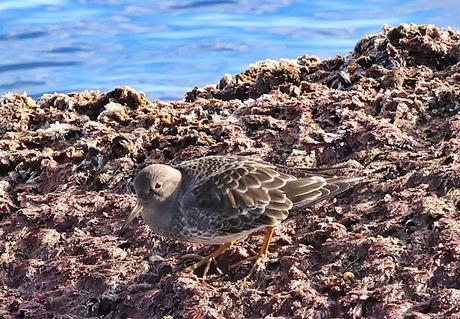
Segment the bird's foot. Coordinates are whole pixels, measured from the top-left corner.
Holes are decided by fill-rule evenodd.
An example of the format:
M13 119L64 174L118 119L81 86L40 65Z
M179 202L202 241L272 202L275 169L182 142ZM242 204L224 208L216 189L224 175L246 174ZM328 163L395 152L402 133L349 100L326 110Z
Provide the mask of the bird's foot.
M205 265L205 267L203 273L202 278L205 279L209 270L211 262L215 259L214 258L210 256L204 257L200 255L194 254L188 254L181 256L182 261L183 260L188 259L192 259L199 260L199 261L183 269L184 272L192 272L202 266Z
M246 277L247 278L249 278L253 276L257 270L265 270L265 265L269 258L268 259L268 254L260 254L255 260L250 270L250 271Z
M265 270L265 266L269 258L269 253L263 254L265 253L259 253L255 255L244 259L234 264L230 265L228 269L231 270L235 269L249 262L253 262L251 268L248 274L241 278L243 285L247 283L250 278L257 283L263 282L267 274Z
M191 254L186 255L182 256L182 259L192 258L195 259L199 259L201 260L184 269L184 271L189 272L193 271L198 268L206 264L202 277L205 278L209 270L211 262L218 256L224 252L226 250L233 245L234 241L230 241L221 245L219 248L206 257L203 257L199 255Z
M241 278L242 282L241 282L243 286L248 286L248 287L252 286L254 288L262 288L266 283L269 276L266 270L266 264L269 259L267 254L260 254L250 258L254 261L248 274Z

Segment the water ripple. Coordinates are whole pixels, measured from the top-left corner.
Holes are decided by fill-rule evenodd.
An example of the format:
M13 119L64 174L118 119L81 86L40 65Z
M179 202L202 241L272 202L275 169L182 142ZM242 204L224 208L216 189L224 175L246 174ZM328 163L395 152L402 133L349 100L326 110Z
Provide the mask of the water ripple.
M10 64L0 65L0 73L7 72L22 70L28 70L40 68L51 68L71 66L75 66L81 64L78 62L73 61L59 62L48 61L45 61L41 62L34 62L22 63Z

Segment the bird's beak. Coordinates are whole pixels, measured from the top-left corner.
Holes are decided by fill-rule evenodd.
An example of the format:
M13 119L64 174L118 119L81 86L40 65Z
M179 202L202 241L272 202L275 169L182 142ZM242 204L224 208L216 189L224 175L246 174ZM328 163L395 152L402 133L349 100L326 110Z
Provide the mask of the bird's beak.
M131 222L139 215L142 210L143 204L138 200L136 204L129 215L122 227L120 231L119 235L122 236Z

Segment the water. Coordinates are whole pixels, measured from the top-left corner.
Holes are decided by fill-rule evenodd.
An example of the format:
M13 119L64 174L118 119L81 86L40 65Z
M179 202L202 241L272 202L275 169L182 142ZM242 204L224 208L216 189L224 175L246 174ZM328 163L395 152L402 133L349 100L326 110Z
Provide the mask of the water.
M324 58L351 51L359 38L365 33L378 32L383 24L397 25L404 22L429 23L460 30L459 0L383 0L332 1L328 0L303 1L273 0L258 1L242 0L151 1L119 0L0 0L0 95L10 91L25 92L34 97L50 92L65 92L92 89L108 91L119 85L127 85L146 93L149 98L179 99L192 87L218 82L224 72L234 74L243 70L250 64L263 59L295 58L307 52Z

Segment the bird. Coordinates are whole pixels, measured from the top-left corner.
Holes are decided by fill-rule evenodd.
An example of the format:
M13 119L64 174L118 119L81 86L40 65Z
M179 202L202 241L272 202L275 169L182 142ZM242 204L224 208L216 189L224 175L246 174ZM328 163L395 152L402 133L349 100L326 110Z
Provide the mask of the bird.
M206 265L203 275L205 277L211 262L234 244L237 240L242 239L257 231L264 230L264 239L259 254L251 258L255 261L250 273L251 274L257 265L267 260L269 253L268 249L275 230L288 216L291 209L299 207L309 207L318 202L330 199L363 181L363 176L330 176L326 174L332 169L344 168L344 166L329 168L307 168L291 167L275 164L251 157L232 155L213 155L185 161L177 165L151 164L140 170L134 180L137 202L121 228L121 236L130 224L140 214L145 222L157 235L189 243L212 245L220 245L218 249L185 269L189 272Z

